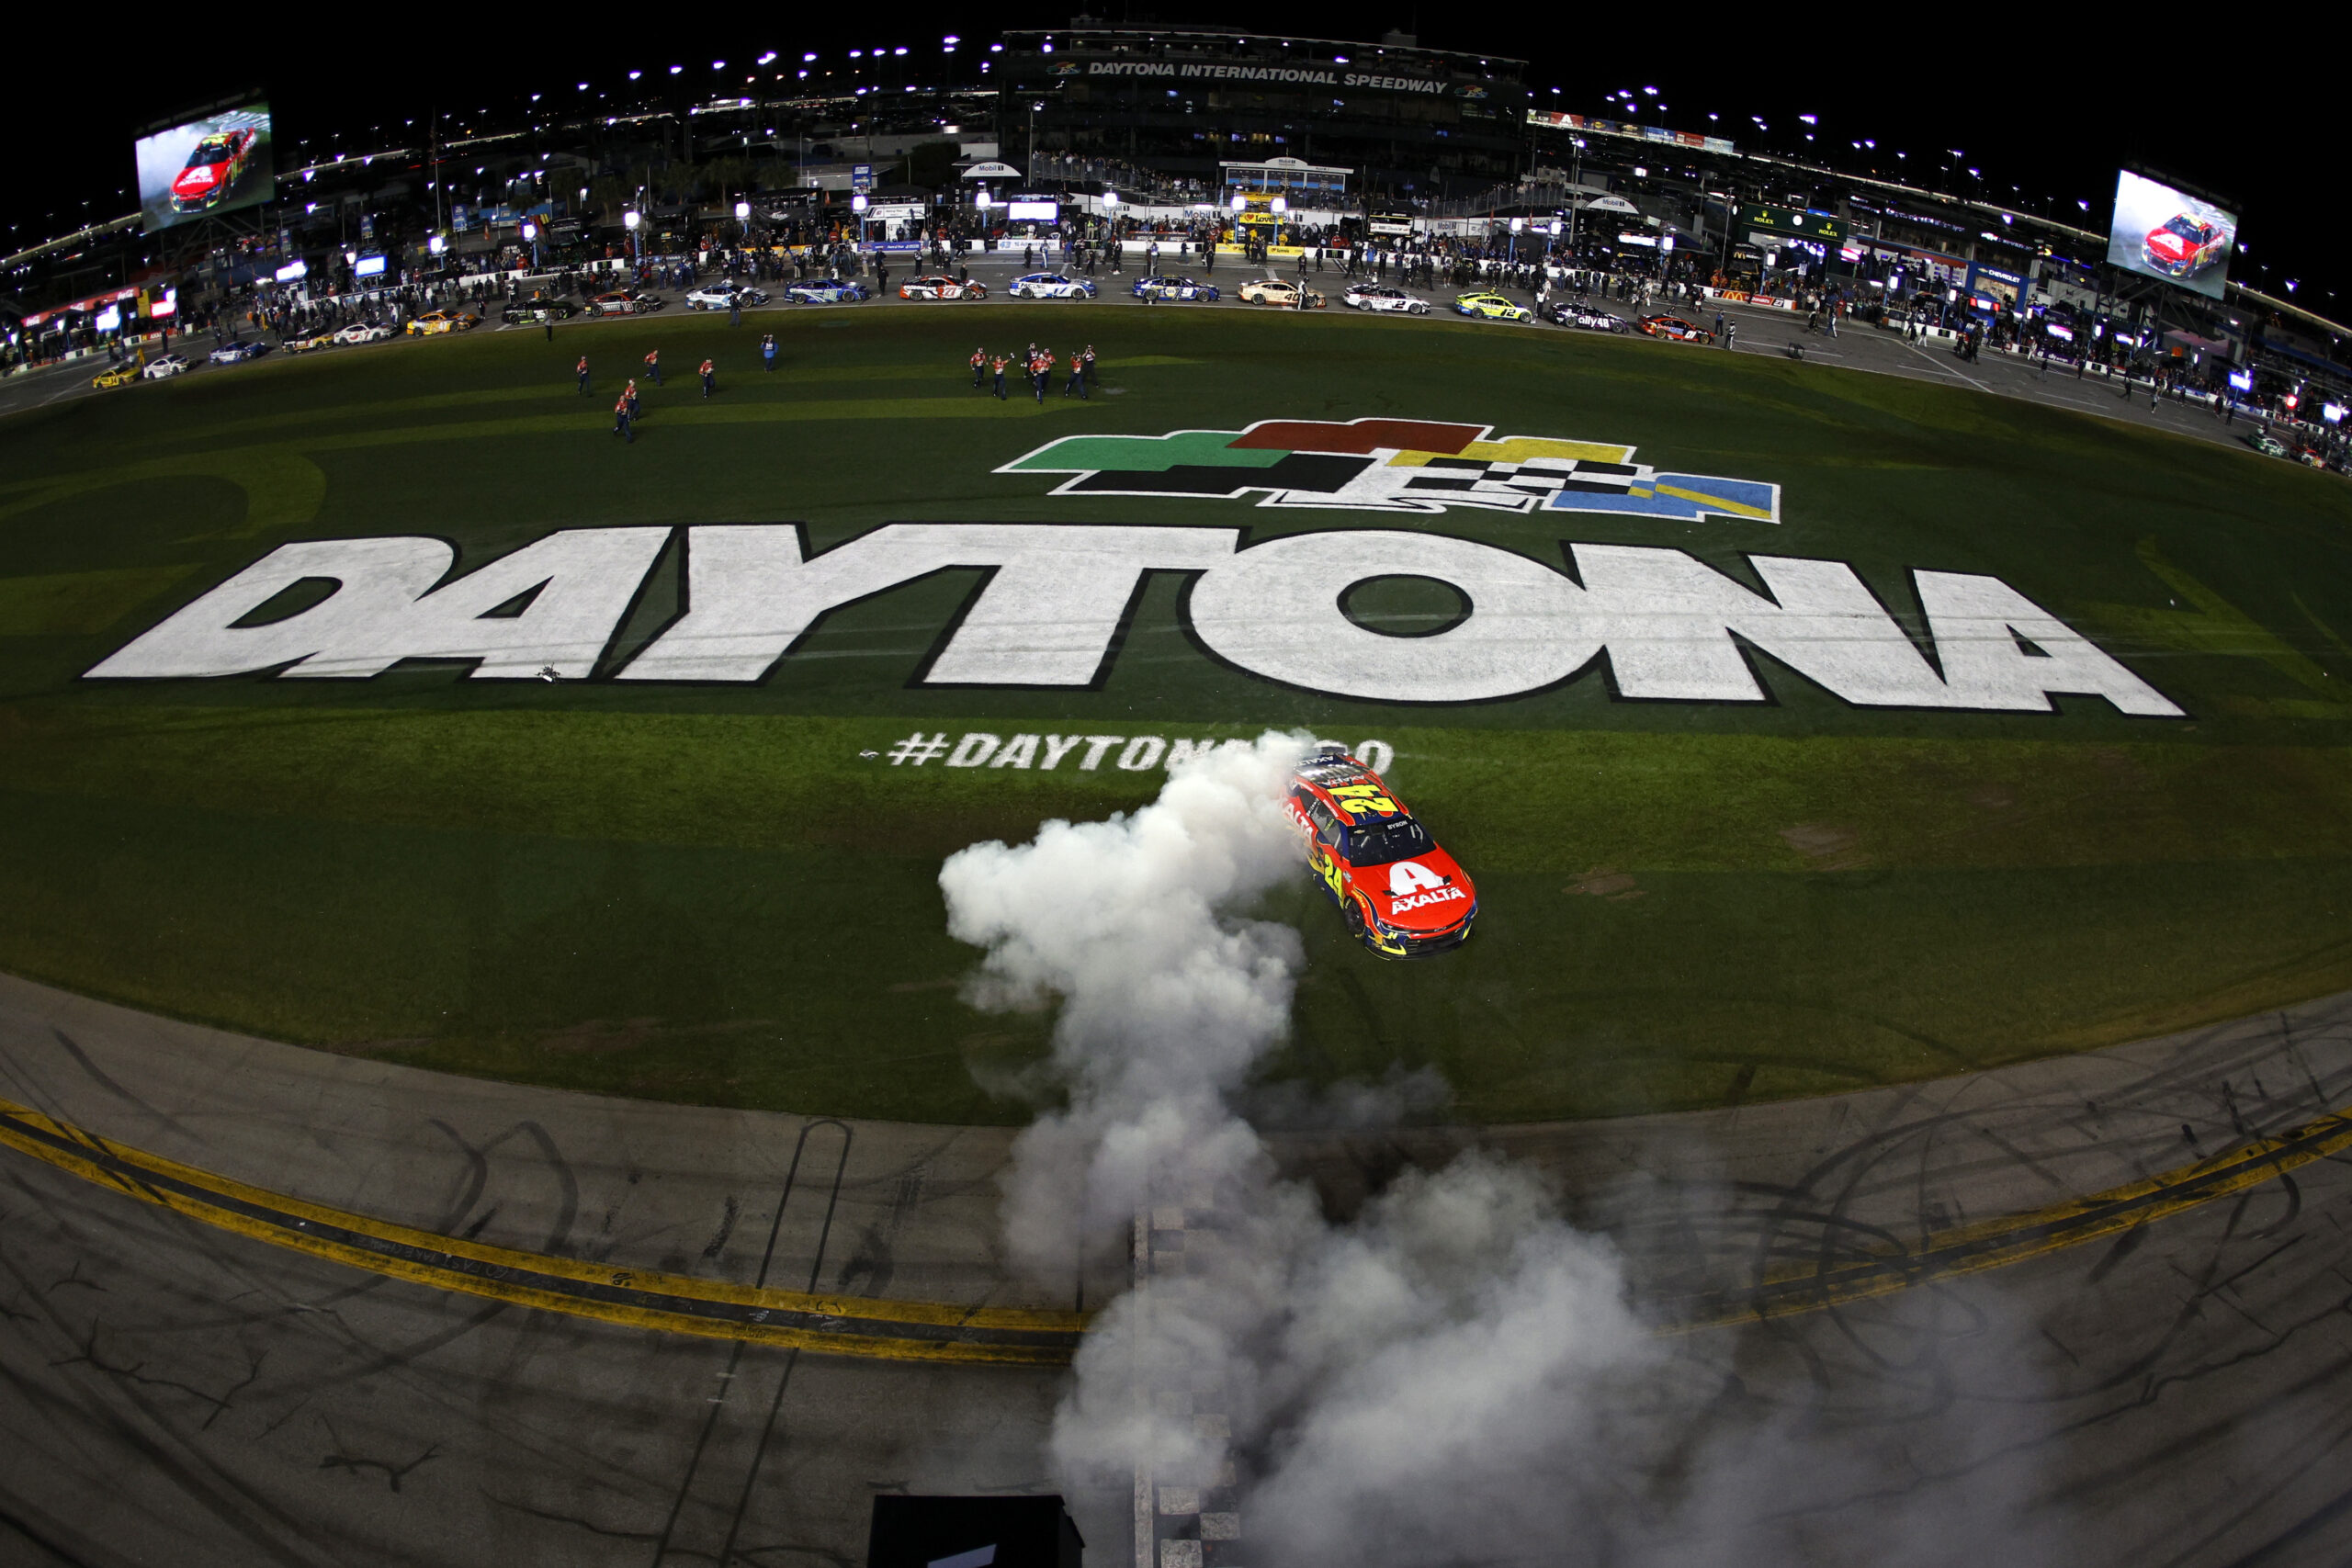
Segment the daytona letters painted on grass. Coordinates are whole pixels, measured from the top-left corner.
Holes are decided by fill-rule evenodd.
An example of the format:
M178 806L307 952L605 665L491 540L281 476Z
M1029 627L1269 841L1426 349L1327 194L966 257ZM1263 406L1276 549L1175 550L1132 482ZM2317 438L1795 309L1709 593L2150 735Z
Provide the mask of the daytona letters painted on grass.
M829 611L952 568L988 573L916 681L930 687L1094 688L1108 675L1121 629L1150 572L1193 576L1182 615L1208 655L1264 680L1324 694L1396 703L1465 704L1519 697L1604 668L1614 694L1626 699L1736 703L1769 701L1747 652L1753 648L1855 706L2049 712L2052 694L2101 696L2128 716L2183 717L2182 710L2086 637L1996 577L1920 570L1909 573L1928 645L1914 639L1847 563L1761 554L1746 557L1761 593L1678 548L1568 542L1558 566L1510 549L1432 533L1363 529L1296 533L1251 543L1245 529L1145 525L891 524L817 553L796 525L728 525L686 528L684 613L616 671L599 668L671 531L634 527L560 531L453 578L455 547L433 536L308 541L285 545L167 618L87 672L96 679L199 679L273 671L288 678L367 679L407 660L472 660L475 679L608 678L638 682L752 683L767 679ZM1365 581L1403 577L1450 584L1468 608L1454 624L1430 635L1391 636L1351 620L1342 601ZM292 614L274 614L303 584L329 590Z

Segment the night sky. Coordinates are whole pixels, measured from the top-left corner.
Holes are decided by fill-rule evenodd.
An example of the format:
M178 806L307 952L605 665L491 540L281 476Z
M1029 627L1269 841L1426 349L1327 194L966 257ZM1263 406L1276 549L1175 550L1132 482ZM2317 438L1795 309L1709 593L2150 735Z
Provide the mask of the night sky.
M1736 142L1950 190L1973 166L1975 191L2105 231L2117 165L2132 161L2211 191L2242 212L2242 250L2231 276L2284 296L2340 321L2352 310L2352 273L2341 243L2344 223L2314 166L2246 95L2203 84L2205 70L2059 43L2008 12L1988 17L1962 42L1948 30L1903 33L1835 28L1747 8L1721 12L1633 7L1644 23L1580 20L1537 34L1493 23L1494 10L1452 6L1442 22L1406 6L1391 17L1367 8L1360 28L1299 25L1298 37L1418 26L1424 46L1525 57L1539 106L1608 115L1621 89L1654 107L1643 120L1730 136ZM337 22L315 43L318 12L240 13L237 26L167 53L177 64L128 68L100 63L88 33L33 28L21 61L49 64L13 74L32 108L13 120L21 147L0 205L0 240L12 249L91 219L130 211L133 128L252 85L269 92L282 141L393 125L429 112L516 103L537 90L560 103L582 80L617 88L633 67L655 73L676 62L707 82L713 59L743 66L763 52L899 45L935 54L944 33L962 35L966 59L993 37L967 8L893 7L882 25L741 21L724 9L697 11L695 28L631 24L649 42L622 44L538 12L508 27L387 19L382 28ZM1105 20L1213 22L1274 31L1265 7L1211 6L1182 11L1102 6ZM994 12L998 28L1066 25L1071 8ZM159 17L131 30L154 34L175 26Z

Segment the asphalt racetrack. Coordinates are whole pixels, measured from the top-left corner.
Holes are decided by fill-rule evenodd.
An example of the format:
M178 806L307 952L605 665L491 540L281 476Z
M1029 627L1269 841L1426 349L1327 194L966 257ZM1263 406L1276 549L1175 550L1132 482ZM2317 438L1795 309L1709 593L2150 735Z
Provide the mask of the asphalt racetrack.
M2211 417L1854 329L1786 358L1787 317L1746 312L1736 353L1541 328L1127 302L806 307L400 342L94 395L51 372L0 392L0 1561L33 1563L857 1563L876 1491L1040 1492L1067 1351L1137 1263L1097 1246L1061 1280L1015 1280L999 1257L997 1190L1047 1021L970 1008L935 880L948 852L1148 801L1178 751L1295 728L1368 750L1479 884L1478 932L1442 960L1384 964L1351 942L1305 878L1259 910L1305 936L1298 1001L1268 1097L1426 1068L1451 1098L1370 1133L1270 1114L1274 1157L1344 1216L1400 1171L1478 1143L1534 1167L1614 1248L1663 1359L1642 1416L1689 1431L1667 1492L1576 1543L1596 1561L1984 1562L2324 1565L2352 1553L2345 1170L2351 1156L2351 564L2341 482L2250 453ZM1238 1562L1170 1513L1107 1490L1070 1498L1095 1560ZM1091 398L974 392L965 359L1037 340L1101 355ZM616 384L660 348L634 445L608 434Z

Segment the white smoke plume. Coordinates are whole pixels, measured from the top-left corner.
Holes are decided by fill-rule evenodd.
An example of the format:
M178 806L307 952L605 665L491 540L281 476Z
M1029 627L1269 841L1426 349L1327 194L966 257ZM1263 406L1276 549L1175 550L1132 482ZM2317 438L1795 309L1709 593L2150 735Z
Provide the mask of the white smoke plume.
M1102 823L1048 822L1030 844L979 843L951 857L941 874L953 934L987 951L967 995L991 1009L1059 1007L1052 1047L1069 1106L1036 1122L1018 1141L1004 1208L1012 1255L1044 1278L1068 1280L1081 1242L1124 1234L1139 1207L1174 1205L1213 1220L1185 1240L1184 1268L1114 1302L1086 1338L1055 1428L1054 1458L1067 1483L1126 1485L1130 1474L1242 1496L1248 1562L1295 1568L1419 1568L1454 1563L1700 1563L1834 1560L1823 1542L1758 1522L1820 1476L1779 1414L1724 1410L1736 1371L1667 1350L1633 1309L1616 1252L1566 1223L1532 1173L1475 1152L1433 1173L1409 1169L1347 1224L1328 1220L1309 1187L1280 1179L1264 1142L1238 1111L1256 1067L1284 1036L1302 948L1295 931L1241 913L1280 881L1305 874L1281 797L1307 738L1274 734L1176 767L1157 801ZM1940 1537L1958 1551L1879 1560L1966 1562L1984 1542L1975 1530ZM1361 1098L1428 1103L1429 1085Z

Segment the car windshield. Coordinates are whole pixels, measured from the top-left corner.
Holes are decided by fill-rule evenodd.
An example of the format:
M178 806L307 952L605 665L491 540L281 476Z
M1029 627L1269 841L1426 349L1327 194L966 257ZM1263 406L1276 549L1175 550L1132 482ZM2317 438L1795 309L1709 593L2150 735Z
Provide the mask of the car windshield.
M1408 816L1356 827L1349 829L1349 862L1359 866L1386 864L1428 852L1436 847L1432 839L1417 820Z
M186 166L192 168L205 166L226 161L231 154L230 145L225 139L209 139L200 142L192 152Z

